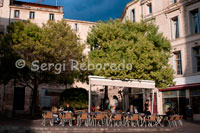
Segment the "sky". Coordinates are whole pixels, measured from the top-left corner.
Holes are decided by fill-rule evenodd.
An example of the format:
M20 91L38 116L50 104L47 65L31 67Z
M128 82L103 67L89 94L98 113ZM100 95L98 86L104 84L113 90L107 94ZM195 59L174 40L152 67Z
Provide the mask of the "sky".
M110 18L114 19L116 18L120 18L121 15L124 9L126 4L133 0L57 0L58 6L63 6L64 16L64 18L71 19L83 20L87 21L91 21L95 22L99 20L106 21L104 20L109 20ZM43 0L42 4L56 5L56 0ZM39 3L40 0L17 0L19 1L34 2Z

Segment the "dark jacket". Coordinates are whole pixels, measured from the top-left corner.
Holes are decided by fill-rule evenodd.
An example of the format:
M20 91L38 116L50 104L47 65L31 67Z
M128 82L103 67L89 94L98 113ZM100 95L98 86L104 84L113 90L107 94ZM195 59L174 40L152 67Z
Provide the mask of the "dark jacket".
M144 114L147 115L151 115L151 112L149 111L145 111Z
M65 107L64 110L65 111L72 111L70 112L74 113L74 111L72 107L70 105L69 107Z

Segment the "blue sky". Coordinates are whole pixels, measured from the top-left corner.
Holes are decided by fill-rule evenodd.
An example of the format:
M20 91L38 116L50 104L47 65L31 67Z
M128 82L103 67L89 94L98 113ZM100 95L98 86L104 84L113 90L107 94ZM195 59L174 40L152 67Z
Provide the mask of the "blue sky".
M70 19L75 19L82 20L91 21L95 22L99 20L107 20L111 18L115 19L120 17L126 4L132 0L57 0L59 6L63 6L64 13L64 17ZM46 1L41 3L45 4L56 5L56 0L45 0ZM32 2L36 2L40 0L18 0L21 1Z

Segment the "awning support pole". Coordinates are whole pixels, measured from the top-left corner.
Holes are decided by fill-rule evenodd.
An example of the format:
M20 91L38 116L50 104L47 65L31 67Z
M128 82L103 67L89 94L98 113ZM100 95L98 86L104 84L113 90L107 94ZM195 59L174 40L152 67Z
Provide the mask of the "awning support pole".
M155 112L153 112L154 100L154 88L152 91L152 114Z
M91 106L91 86L89 82L89 97L88 102L89 100L88 105L88 111L90 114Z

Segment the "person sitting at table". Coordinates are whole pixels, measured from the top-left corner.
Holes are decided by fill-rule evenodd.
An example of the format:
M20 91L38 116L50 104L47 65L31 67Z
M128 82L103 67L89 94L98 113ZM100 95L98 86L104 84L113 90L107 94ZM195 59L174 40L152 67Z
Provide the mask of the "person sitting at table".
M130 105L129 110L128 108L127 112L131 113L135 113L133 111L133 105Z
M144 112L145 115L151 115L151 113L149 109L149 106L147 106L146 110Z
M138 114L139 113L136 106L134 106L133 111L134 114Z
M74 109L68 104L70 103L66 103L66 108L65 106L64 111L66 111L74 113Z
M92 112L95 112L96 109L94 103L92 106Z
M172 115L172 111L171 108L168 108L166 114L169 118L170 115Z
M116 111L116 106L112 106L111 113L115 113Z
M144 110L146 111L148 107L149 109L149 101L148 98L145 102L145 106L144 104L145 108Z

